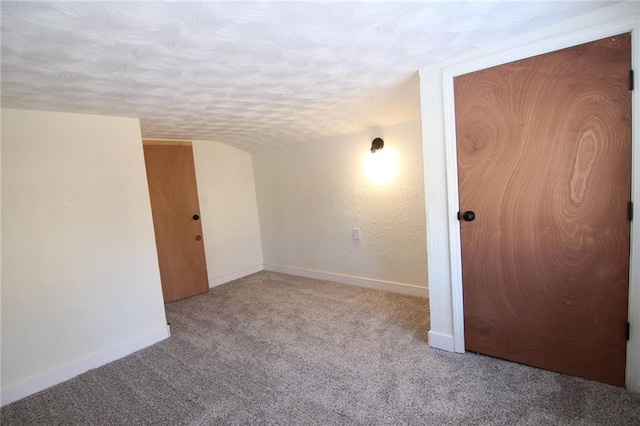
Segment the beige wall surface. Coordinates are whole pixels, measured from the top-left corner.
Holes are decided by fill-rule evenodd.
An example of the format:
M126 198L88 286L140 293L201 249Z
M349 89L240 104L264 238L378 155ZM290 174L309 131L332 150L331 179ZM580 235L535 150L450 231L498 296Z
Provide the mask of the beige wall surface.
M209 282L210 287L262 270L263 264L252 160L250 153L213 141L193 141L193 149L201 213Z
M349 282L339 278L360 278L377 282L397 284L395 287L379 287L400 291L404 286L427 287L426 243L421 133L419 120L409 123L368 132L253 154L265 269L287 271ZM365 169L367 161L383 155L396 164L395 175L386 180L380 180L386 170L377 170L369 177ZM378 135L385 140L385 148L375 155L369 152L372 139ZM353 240L353 228L360 228L360 240Z
M138 119L5 109L2 113L2 402L5 404L139 349L167 337L167 332Z

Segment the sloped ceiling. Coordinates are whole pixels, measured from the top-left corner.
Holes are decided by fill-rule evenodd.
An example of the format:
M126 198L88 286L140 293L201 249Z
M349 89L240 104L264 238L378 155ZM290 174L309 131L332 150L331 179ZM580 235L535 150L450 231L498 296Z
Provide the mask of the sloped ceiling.
M406 122L419 118L417 69L616 3L595 1L543 2L322 2L1 2L2 50L2 107L6 107L136 117L141 119L143 137L219 141L250 152Z

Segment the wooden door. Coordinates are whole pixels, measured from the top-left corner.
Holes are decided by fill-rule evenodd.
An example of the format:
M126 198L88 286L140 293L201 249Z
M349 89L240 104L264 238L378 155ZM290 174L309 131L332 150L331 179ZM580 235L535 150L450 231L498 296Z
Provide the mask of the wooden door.
M204 250L192 147L188 145L151 144L145 141L144 151L160 270L164 299L165 303L207 292L209 288Z
M468 350L624 387L629 269L630 223L628 219L631 175L630 72L631 47L630 34L625 34L461 76L455 79L455 92L460 209L475 212L475 221L461 221L465 345Z

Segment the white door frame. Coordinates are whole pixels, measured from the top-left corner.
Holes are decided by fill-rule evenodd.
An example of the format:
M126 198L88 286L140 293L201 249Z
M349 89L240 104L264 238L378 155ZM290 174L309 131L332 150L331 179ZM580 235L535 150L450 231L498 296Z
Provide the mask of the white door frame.
M454 78L457 76L577 45L628 32L632 32L632 66L637 68L640 63L640 26L637 15L621 20L593 27L585 30L563 35L484 57L453 65L443 69L443 95L447 190L447 197L450 267L452 290L453 335L455 352L465 352L465 347L460 226L457 217L459 205L454 93ZM636 88L632 95L632 200L636 201L636 219L632 221L631 236L629 299L629 320L632 324L632 335L627 347L627 388L640 389L640 383L632 383L632 378L640 376L640 365L635 365L631 349L640 345L640 329L636 333L633 327L640 328L640 322L632 319L640 317L640 262L640 141L638 129L640 122L640 98L635 94L640 88Z

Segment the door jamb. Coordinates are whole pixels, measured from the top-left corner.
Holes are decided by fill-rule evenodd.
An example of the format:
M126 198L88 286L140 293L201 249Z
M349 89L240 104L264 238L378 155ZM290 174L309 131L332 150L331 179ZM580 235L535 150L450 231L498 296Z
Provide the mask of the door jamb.
M566 34L487 56L443 68L442 80L443 85L444 132L445 140L445 165L447 180L447 205L449 240L449 262L451 280L454 352L465 352L463 292L460 226L457 217L459 205L454 90L454 77L464 74L597 40L626 32L631 32L632 44L632 67L638 68L640 61L640 26L636 16ZM640 220L636 219L631 225L629 292L629 321L633 323L633 318L640 316L640 306L634 306L636 300L640 301ZM632 109L632 169L631 174L632 200L640 200L640 141L638 127L640 123L640 98L636 94L638 87L631 95ZM626 387L640 390L640 383L632 383L633 377L640 377L640 365L634 365L630 351L636 345L635 340L640 339L640 333L633 331L627 346Z
M142 139L143 147L148 145L153 146L160 145L183 146L192 146L192 142L185 140L180 140L148 139Z

